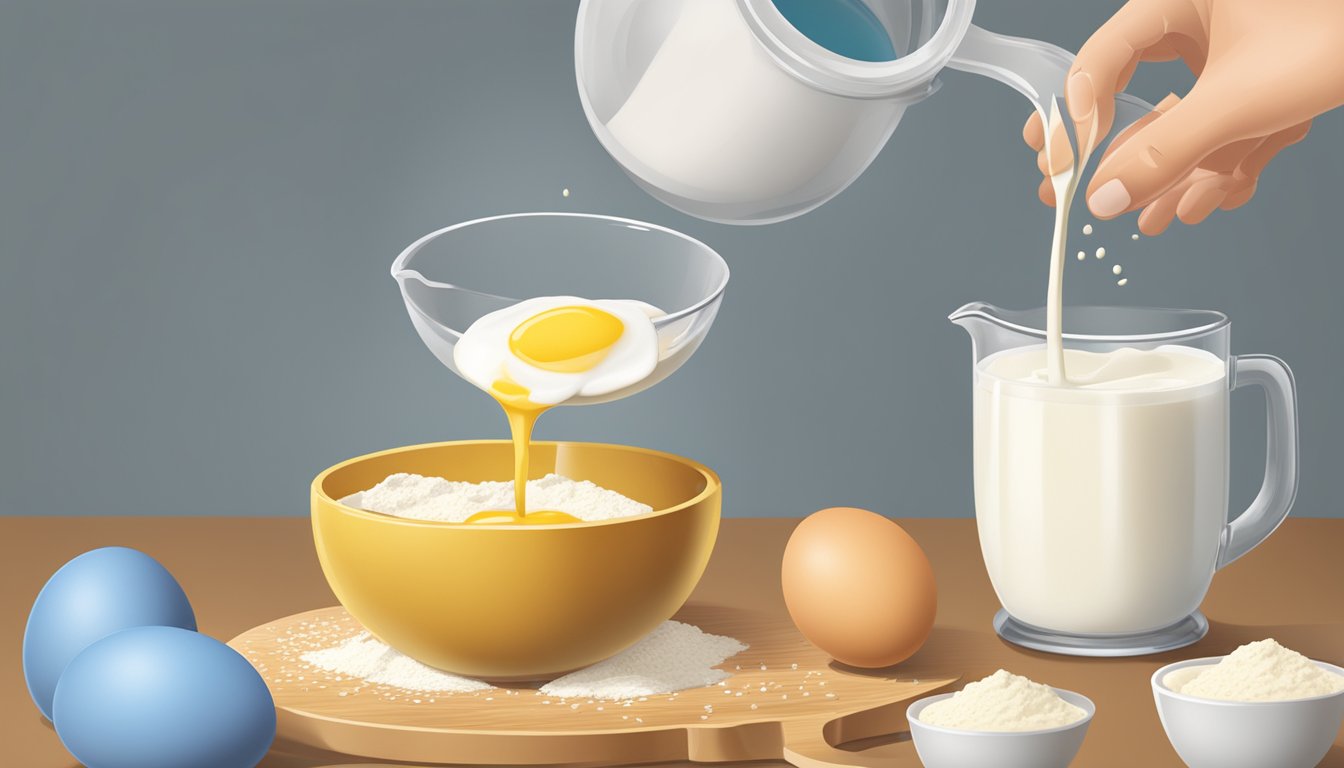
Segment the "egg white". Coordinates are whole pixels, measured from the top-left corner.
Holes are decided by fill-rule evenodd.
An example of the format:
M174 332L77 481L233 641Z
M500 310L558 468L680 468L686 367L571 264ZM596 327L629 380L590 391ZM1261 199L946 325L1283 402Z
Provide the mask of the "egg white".
M600 396L634 384L651 374L658 363L658 337L651 319L664 313L655 307L636 300L590 300L568 295L528 299L482 316L469 326L454 347L454 362L460 374L474 385L488 392L496 380L507 379L529 390L528 400L539 405L556 405L577 396ZM518 359L510 350L509 337L519 325L542 311L564 306L590 306L611 314L622 322L625 330L603 359L589 370L570 373L543 370Z

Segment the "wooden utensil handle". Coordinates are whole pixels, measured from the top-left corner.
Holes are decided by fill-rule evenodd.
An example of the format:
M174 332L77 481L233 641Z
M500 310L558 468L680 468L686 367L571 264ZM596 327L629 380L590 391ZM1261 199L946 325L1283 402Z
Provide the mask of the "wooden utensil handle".
M907 766L918 768L922 765L915 752L912 741L901 745L898 756L878 755L868 752L843 750L833 746L825 739L824 731L827 721L823 720L785 721L783 756L785 760L798 768L903 768ZM909 738L908 732L902 732L896 735Z

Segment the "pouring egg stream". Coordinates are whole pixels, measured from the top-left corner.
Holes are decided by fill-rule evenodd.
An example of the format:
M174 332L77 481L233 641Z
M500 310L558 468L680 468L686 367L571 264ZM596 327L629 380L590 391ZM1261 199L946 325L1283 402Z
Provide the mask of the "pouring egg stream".
M581 522L565 512L526 509L526 489L532 428L542 413L573 398L605 395L638 382L652 373L659 359L658 341L653 319L664 314L660 309L636 300L592 300L567 296L531 298L480 317L463 334L453 349L454 363L464 378L493 397L506 413L513 443L515 510L485 510L466 519L465 524L547 525Z

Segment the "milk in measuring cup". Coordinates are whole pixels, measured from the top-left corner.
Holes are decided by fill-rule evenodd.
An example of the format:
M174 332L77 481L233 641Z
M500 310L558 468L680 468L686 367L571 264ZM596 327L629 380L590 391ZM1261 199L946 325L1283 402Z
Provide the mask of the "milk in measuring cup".
M1079 634L1143 632L1171 625L1194 612L1211 582L1226 514L1228 395L1224 363L1211 352L1171 344L1149 350L1123 348L1105 353L1066 348L1063 352L1069 379L1065 387L1050 384L1044 346L1010 349L988 357L977 365L974 390L974 478L978 527L985 563L1002 605L1015 619L1039 627Z

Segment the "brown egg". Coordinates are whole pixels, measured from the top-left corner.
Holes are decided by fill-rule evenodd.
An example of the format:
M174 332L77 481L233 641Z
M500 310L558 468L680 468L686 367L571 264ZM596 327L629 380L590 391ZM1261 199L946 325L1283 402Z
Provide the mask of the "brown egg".
M782 588L788 611L799 631L812 643L842 663L867 669L894 665L912 656L928 638L934 622L937 605L935 577L929 560L917 542L901 526L875 513L855 508L830 508L814 513L798 524L787 545L782 562Z

